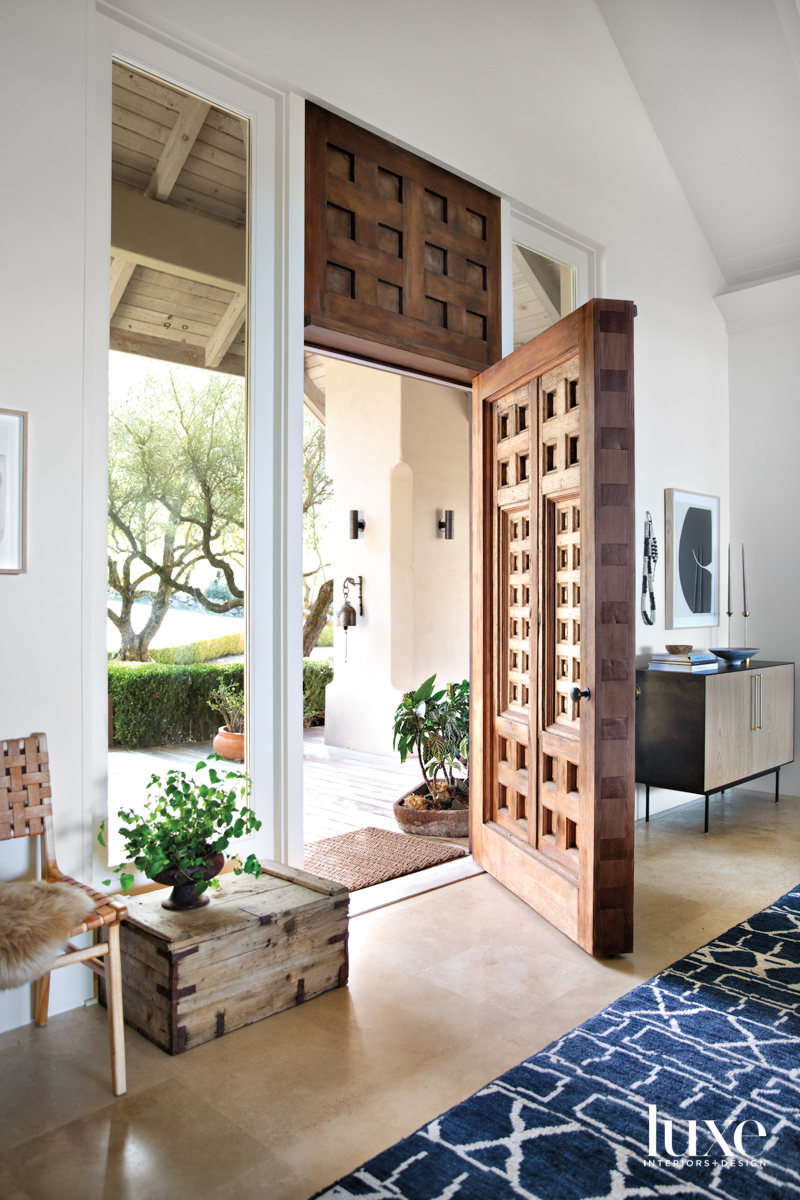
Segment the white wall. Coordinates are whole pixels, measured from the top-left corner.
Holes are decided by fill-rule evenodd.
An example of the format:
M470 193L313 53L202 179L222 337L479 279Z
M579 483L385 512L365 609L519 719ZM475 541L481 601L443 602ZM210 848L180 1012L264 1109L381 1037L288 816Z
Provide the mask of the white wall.
M759 647L761 659L800 662L800 533L798 529L798 449L800 445L800 276L794 276L717 297L717 303L726 318L729 330L731 515L732 558L738 564L742 541L746 548L749 605L748 644ZM732 636L735 645L743 635L741 579L734 576ZM781 771L781 793L800 796L800 766L799 762ZM766 778L762 789L769 791L772 781Z
M605 247L605 293L637 301L637 518L650 508L663 535L663 488L685 487L722 496L722 541L727 541L728 466L725 332L712 296L722 290L722 279L593 0L445 0L366 4L361 0L227 0L127 0L100 5L106 13L119 11L190 46L196 62L222 62L245 81L288 86L373 127ZM103 453L84 420L98 402L92 352L106 331L95 265L85 251L91 239L105 236L104 184L95 175L95 164L108 151L109 131L94 126L95 91L107 64L94 61L90 0L4 0L0 17L0 86L6 120L4 150L14 184L1 189L4 297L0 377L4 404L31 413L29 573L0 579L0 730L46 729L50 737L59 807L57 835L64 866L78 871L91 855L91 814L99 733L91 696L102 684L102 663L88 655L93 605L102 608L102 563L90 550L102 514L94 502L104 476ZM294 684L285 652L292 589L278 587L265 610L272 612L272 627L259 633L276 647L274 704L279 711ZM291 565L293 549L282 542L282 517L273 561ZM282 474L275 483L276 505L288 504L293 491ZM274 438L300 445L299 416L293 435L277 420ZM664 643L662 625L640 637L640 650ZM291 778L276 761L275 788L289 794ZM14 875L21 868L0 845L0 870ZM289 727L275 734L278 750L293 741ZM544 64L544 86L530 88ZM281 284L274 294L284 303L289 291ZM298 330L280 333L286 347ZM263 320L257 336L272 335Z
M331 359L326 365L326 468L333 481L332 532L333 612L343 601L343 579L363 577L364 612L350 631L334 627L334 679L327 689L325 739L328 744L375 753L392 754L392 717L403 694L436 672L440 682L459 681L469 675L469 420L465 392ZM364 514L365 528L356 541L348 537L348 514L352 508ZM455 538L446 540L436 526L447 507L455 512ZM357 607L357 592L351 588L350 599Z
M0 228L3 232L4 310L0 323L1 405L29 412L28 483L28 571L18 576L0 576L0 738L46 731L51 755L56 836L62 870L79 876L86 860L86 820L92 827L85 767L84 648L83 464L84 460L84 325L87 93L87 10L83 0L65 0L49 6L44 37L41 6L14 0L3 5L0 35L0 92L3 110L11 117L4 132L4 154L21 186L0 188ZM78 965L54 974L50 1012L58 1012L92 995L91 974ZM0 993L0 1028L10 1028L31 1020L29 989ZM28 840L22 843L0 842L0 880L29 875Z

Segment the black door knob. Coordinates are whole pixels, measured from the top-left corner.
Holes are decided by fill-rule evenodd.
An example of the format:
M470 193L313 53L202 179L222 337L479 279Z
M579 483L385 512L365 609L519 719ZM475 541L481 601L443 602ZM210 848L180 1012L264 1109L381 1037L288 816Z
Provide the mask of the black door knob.
M590 699L590 691L588 687L582 690L576 685L570 690L570 699L575 703L580 703L581 699Z

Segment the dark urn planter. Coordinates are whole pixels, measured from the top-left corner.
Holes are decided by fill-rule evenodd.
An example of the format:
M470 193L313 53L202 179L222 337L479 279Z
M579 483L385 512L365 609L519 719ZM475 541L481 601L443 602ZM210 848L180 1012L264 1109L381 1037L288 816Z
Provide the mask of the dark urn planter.
M455 800L451 808L438 810L422 810L407 808L404 803L406 796L394 803L393 809L396 821L403 832L414 835L447 838L463 838L469 836L469 807ZM428 792L424 782L407 795L423 795Z
M205 906L209 903L208 893L197 894L195 885L197 880L193 878L188 878L186 873L176 868L169 868L152 877L154 881L172 887L172 893L161 902L163 908L178 911L187 911ZM199 871L202 880L209 880L217 875L224 865L225 857L223 853L217 853L210 857Z

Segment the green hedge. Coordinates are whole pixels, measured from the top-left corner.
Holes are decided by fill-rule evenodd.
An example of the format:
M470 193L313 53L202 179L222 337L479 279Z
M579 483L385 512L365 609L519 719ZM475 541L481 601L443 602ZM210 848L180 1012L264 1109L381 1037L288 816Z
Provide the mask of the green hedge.
M210 639L202 640L180 646L155 649L151 647L149 651L152 660L162 664L190 664L201 663L228 655L236 655L244 653L244 632L238 632Z
M113 703L115 741L128 748L137 748L207 740L212 738L223 721L207 704L209 694L223 682L241 689L244 683L244 663L222 664L169 665L155 663L137 665L110 661L108 670L109 690Z
M207 704L208 696L223 682L241 689L244 685L244 663L171 665L162 663L136 664L112 661L108 668L108 688L113 704L115 742L130 748L138 748L210 740L221 724L221 718ZM303 659L304 725L311 726L323 723L325 714L325 688L333 677L332 660Z
M303 689L304 695L303 704L304 726L308 727L324 723L325 715L325 689L333 678L333 665L330 659L318 659L304 658L303 663Z

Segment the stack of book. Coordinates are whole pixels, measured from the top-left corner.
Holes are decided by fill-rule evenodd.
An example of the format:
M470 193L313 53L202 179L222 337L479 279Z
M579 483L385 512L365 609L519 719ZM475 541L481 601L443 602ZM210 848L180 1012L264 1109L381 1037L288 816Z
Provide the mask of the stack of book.
M715 655L707 651L698 651L684 654L657 653L653 655L649 666L649 670L672 671L680 671L696 673L708 673L718 670L719 662Z

